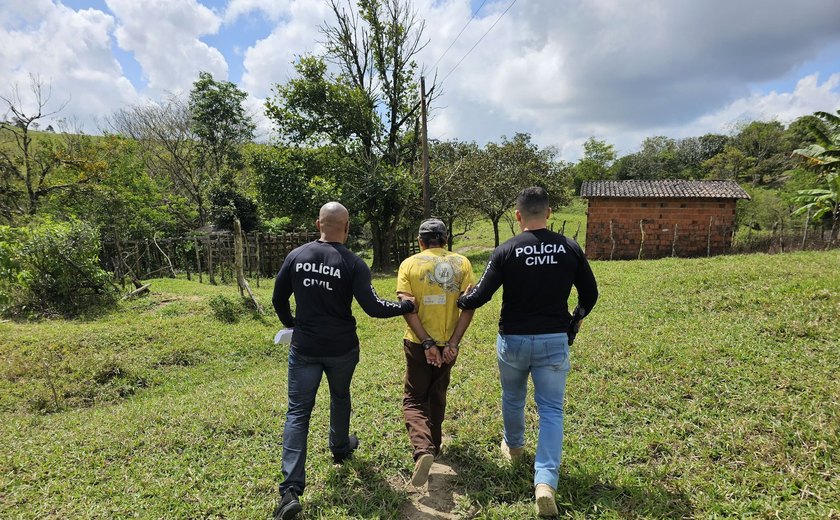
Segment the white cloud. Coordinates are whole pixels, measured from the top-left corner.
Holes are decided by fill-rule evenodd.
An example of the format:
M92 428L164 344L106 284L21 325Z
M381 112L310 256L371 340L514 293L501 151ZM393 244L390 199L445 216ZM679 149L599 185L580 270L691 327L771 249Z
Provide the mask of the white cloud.
M270 21L276 22L289 13L289 2L281 0L231 0L225 9L224 14L224 19L226 23L234 22L240 17L252 14L256 12L266 15Z
M519 131L530 131L540 144L557 146L571 159L589 135L615 143L620 150L630 151L645 137L666 130L682 135L698 135L708 128L704 116L752 109L755 114L781 110L777 117L791 118L813 111L820 102L830 103L836 90L830 81L818 88L801 83L793 93L752 94L754 86L776 80L791 72L840 39L835 22L840 19L840 3L830 0L805 0L797 5L783 0L740 2L724 0L690 3L655 0L631 3L608 0L549 0L538 2L518 2L445 82L439 104L447 107L430 126L434 130L481 142ZM439 47L445 48L470 15L466 1L434 4L427 0L421 10L427 17L433 44L423 60L433 64ZM500 16L509 2L489 3L440 63L440 71L445 75Z
M106 0L107 5L120 22L114 34L121 49L132 52L142 67L150 88L159 92L186 90L195 80L199 71L207 71L218 79L227 79L228 66L224 56L216 49L198 39L204 35L216 34L223 20L211 10L193 0L146 0L139 2L132 0Z
M110 15L94 9L75 10L47 1L13 2L11 9L3 11L0 33L0 73L5 81L0 90L5 92L16 83L23 98L28 92L30 74L36 75L51 88L52 95L50 107L54 109L69 101L66 108L55 117L75 118L88 131L94 131L94 119L111 113L117 108L138 99L136 90L123 75L119 62L112 56L110 34L114 26L114 20Z
M308 0L293 0L289 5L289 18L280 22L268 37L257 41L245 51L243 64L245 69L240 86L258 98L265 98L270 94L270 90L276 83L284 83L294 76L293 64L297 56L313 52L320 48L318 41L320 35L319 28L330 13L325 3Z
M792 92L779 92L773 91L767 94L754 94L737 100L722 109L698 118L692 126L698 128L704 128L711 132L723 132L738 122L756 120L777 120L784 123L788 123L805 114L809 114L820 110L832 111L840 107L840 73L834 73L820 85L817 73L807 76L799 80Z

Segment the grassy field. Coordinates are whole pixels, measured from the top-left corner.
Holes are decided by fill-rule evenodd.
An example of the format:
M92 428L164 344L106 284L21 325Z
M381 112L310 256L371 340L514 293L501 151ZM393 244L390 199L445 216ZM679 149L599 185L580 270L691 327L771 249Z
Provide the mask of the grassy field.
M572 350L572 370L567 391L566 441L558 495L561 516L572 518L840 518L840 263L840 251L625 262L592 262L603 297ZM235 297L235 288L158 278L149 297L121 304L115 311L87 320L0 323L0 518L269 518L279 478L287 351L270 343L279 325L274 315L258 316L243 310L238 323L226 324L215 318L209 302L219 294ZM370 320L356 308L363 355L353 383L354 413L351 427L363 444L352 463L334 467L327 448L328 396L322 387L311 426L307 489L302 518L401 518L411 497L405 487L413 464L401 414L402 320ZM529 455L525 466L508 467L498 457L501 424L498 381L493 348L500 300L500 295L477 312L452 378L443 458L455 469L450 512L456 517L533 518L531 474L536 416L532 400L527 407ZM377 278L379 294L394 294L394 277ZM256 294L268 309L272 282L264 280ZM485 255L475 255L477 273Z

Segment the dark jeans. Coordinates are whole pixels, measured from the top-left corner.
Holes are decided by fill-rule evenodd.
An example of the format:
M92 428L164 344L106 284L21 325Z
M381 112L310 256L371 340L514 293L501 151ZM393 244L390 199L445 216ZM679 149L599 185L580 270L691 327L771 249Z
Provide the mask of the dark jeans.
M333 357L316 357L297 354L293 345L289 350L288 367L288 408L283 435L282 472L284 479L279 488L281 495L289 488L294 488L300 495L305 487L305 469L309 423L322 375L326 373L330 394L330 418L329 447L334 454L346 454L349 450L349 427L351 408L350 385L355 368L359 360L359 352L358 348L345 355Z
M406 358L406 372L404 388L403 409L406 426L413 449L413 456L415 460L425 453L436 455L440 450L442 438L442 424L445 414L447 389L449 384L452 364L445 364L440 367L436 367L427 363L422 345L404 339L404 350Z

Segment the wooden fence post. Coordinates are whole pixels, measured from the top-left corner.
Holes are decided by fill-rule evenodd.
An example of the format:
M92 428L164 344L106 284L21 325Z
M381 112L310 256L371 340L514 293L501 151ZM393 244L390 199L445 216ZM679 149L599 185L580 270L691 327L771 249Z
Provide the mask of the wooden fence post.
M199 247L199 243L198 238L194 236L193 239L194 244L196 261L197 271L199 278L199 283L203 283L203 277L200 256Z
M678 229L678 225L676 222L674 225L674 231L672 245L672 257L676 257L675 249L677 237Z
M801 250L805 251L808 232L808 227L810 218L811 208L809 208L804 222L804 229Z
M613 221L611 218L609 223L610 233L610 238L612 246L611 245L610 260L613 260L613 256L616 245L613 232Z
M643 224L644 220L642 219L639 223L641 234L641 238L639 247L638 258L636 259L641 259L642 257L643 247L645 240L645 233L643 228Z
M712 216L711 215L709 222L707 237L707 257L710 257L711 237L712 225L714 217Z
M255 230L255 256L257 277L256 280L256 285L259 289L260 285L260 279L261 275L262 267L260 256L260 241L259 232Z
M214 274L213 255L211 236L208 233L207 240L208 267L209 275L209 280L211 284L216 285L216 282Z

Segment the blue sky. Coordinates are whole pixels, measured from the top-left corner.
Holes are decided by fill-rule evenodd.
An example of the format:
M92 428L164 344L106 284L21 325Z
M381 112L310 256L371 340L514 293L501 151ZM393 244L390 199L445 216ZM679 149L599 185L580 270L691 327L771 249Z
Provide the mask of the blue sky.
M687 2L652 0L636 3L607 0L520 0L502 17L512 0L414 0L413 5L425 20L429 45L419 58L427 67L437 60L482 3L483 7L439 65L441 75L449 71L486 32L486 37L441 86L430 129L433 138L487 141L522 131L531 133L539 144L556 146L567 160L579 156L582 144L590 135L614 144L623 153L634 151L645 137L659 135L678 137L730 131L746 119L775 119L786 122L814 111L840 109L840 3L835 0L758 0ZM70 101L61 116L78 120L90 131L96 131L97 121L128 105L151 102L188 90L200 69L234 82L249 94L249 105L258 116L272 86L291 77L294 56L318 50L318 27L332 18L321 0L7 0L0 14L0 77L8 82L0 87L6 93L12 84L26 85L30 72L48 80L56 92ZM265 136L270 134L270 125L260 117Z

